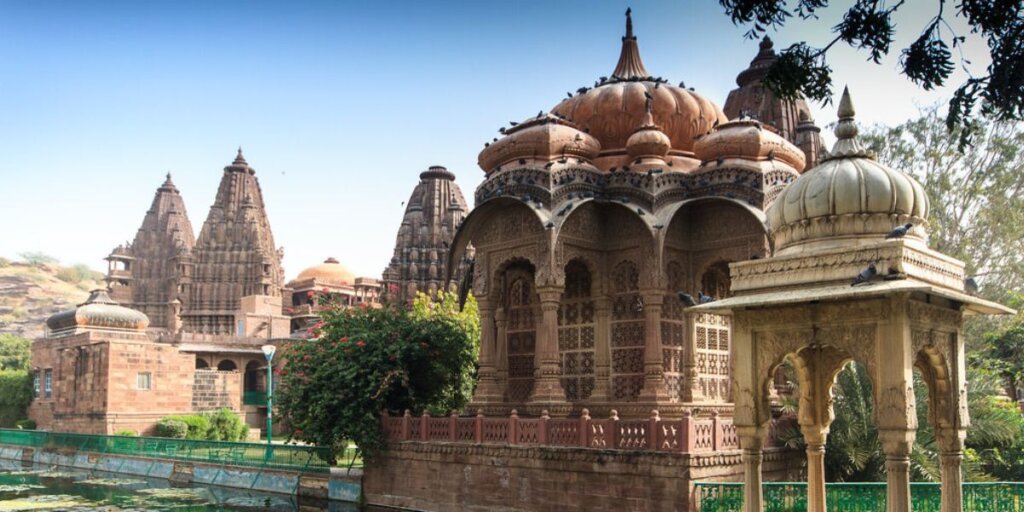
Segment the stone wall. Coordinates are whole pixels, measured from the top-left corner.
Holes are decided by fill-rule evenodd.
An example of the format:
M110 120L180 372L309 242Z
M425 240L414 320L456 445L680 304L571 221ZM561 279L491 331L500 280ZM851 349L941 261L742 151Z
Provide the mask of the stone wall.
M553 447L529 447L440 443L403 442L395 444L364 469L363 489L367 504L432 511L451 510L484 511L557 511L572 510L607 511L691 511L693 481L741 481L740 451L736 450L698 455L601 450ZM774 450L765 452L764 479L796 481L802 478L803 456L800 452Z
M241 373L234 371L196 370L194 376L191 409L196 412L211 411L226 408L239 412L241 408Z

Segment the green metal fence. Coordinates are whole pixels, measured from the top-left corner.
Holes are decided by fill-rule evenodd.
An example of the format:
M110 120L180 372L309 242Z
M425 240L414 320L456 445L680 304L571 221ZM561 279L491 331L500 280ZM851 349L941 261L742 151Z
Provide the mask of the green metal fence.
M973 482L963 484L963 504L965 512L1024 512L1024 482ZM886 483L828 483L826 487L826 503L829 510L848 512L886 512ZM742 512L743 483L695 483L700 512ZM807 494L806 483L763 483L764 512L802 512L807 510ZM941 500L940 483L911 483L911 496L913 511L918 512L939 512Z
M128 437L0 429L0 444L23 446L46 450L66 449L75 451L168 459L226 465L244 466L307 472L329 472L331 458L330 449L313 446L194 440L148 437Z
M267 406L268 393L265 391L245 391L243 394L243 405Z

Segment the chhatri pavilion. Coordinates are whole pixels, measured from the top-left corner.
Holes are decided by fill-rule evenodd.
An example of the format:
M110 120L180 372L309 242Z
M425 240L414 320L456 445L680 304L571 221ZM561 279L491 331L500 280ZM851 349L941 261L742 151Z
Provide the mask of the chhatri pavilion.
M888 511L910 511L909 459L917 428L912 374L919 369L929 390L928 412L941 450L942 512L962 511L961 464L968 419L962 326L965 315L1010 313L1009 309L965 293L963 263L927 248L927 195L910 175L883 165L858 141L852 100L846 91L839 103L836 145L826 152L804 102L782 102L760 83L775 54L767 38L722 109L703 95L650 74L642 61L628 10L620 57L612 73L534 117L501 129L502 137L486 146L477 160L486 177L475 193L476 205L457 230L448 261L457 263L472 252L471 285L479 304L481 331L478 386L465 415L384 417L389 449L365 470L364 489L369 503L418 509L587 510L693 510L696 482L743 481L743 511L763 511L762 480L808 480L807 510L825 512L824 451L833 414L831 388L837 373L851 361L864 365L873 383L875 422L886 459ZM805 455L777 445L778 420L771 406L777 368L791 364L799 384L797 425L807 443ZM907 224L904 235L886 236Z

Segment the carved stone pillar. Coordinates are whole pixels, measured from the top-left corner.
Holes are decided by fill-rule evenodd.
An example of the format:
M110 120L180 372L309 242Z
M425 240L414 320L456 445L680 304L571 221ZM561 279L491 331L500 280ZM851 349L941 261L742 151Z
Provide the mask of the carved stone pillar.
M503 399L507 398L508 374L508 352L507 333L506 329L507 325L506 312L502 306L495 309L494 315L496 336L495 343L496 352L495 356L496 378L498 386L501 391Z
M763 508L762 480L763 440L766 434L766 429L758 427L745 426L737 428L741 450L741 459L744 469L743 512L762 512Z
M644 373L644 386L640 395L640 400L656 402L661 401L667 402L669 398L664 377L661 331L661 315L664 296L662 290L647 290L642 293L645 328Z
M480 352L479 361L480 362L478 383L473 398L473 402L479 404L490 404L502 401L504 395L498 384L497 375L497 335L495 323L495 311L489 301L483 300L478 303L481 322Z
M603 296L595 299L594 303L595 311L595 377L595 387L590 399L595 402L607 402L611 394L610 363L610 349L611 329L610 325L611 311L610 300Z
M909 457L916 434L915 430L907 430L903 431L895 430L879 430L879 437L886 460L885 465L887 476L887 512L911 512L909 467L910 463Z
M692 313L685 313L686 322L684 346L685 351L683 355L682 373L680 387L680 400L684 402L699 402L704 400L705 396L700 388L699 375L697 369L697 353L695 329L695 320L697 315Z
M801 431L804 436L806 443L807 467L807 489L808 495L807 512L826 512L826 494L824 461L825 447L828 429L817 426L801 426Z
M963 512L962 493L962 473L961 469L963 458L963 448L967 430L959 429L937 429L936 436L940 450L941 484L941 512Z
M541 320L536 332L537 343L535 357L535 374L533 390L530 399L531 404L540 404L549 405L555 403L568 404L560 380L560 370L558 344L558 311L563 288L550 286L537 289L540 300Z

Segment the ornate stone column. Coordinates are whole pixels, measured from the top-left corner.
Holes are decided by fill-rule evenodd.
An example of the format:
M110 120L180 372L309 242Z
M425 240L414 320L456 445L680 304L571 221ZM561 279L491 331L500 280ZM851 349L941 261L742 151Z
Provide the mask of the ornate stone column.
M496 369L496 380L502 395L503 400L507 397L508 375L508 347L506 325L507 327L506 310L502 307L497 307L494 312L495 329L496 335L495 341L496 355L495 359Z
M611 311L610 300L603 295L594 299L595 315L595 387L590 399L595 402L607 402L612 395L610 373L610 349L611 329L610 325Z
M479 364L479 380L473 398L473 402L479 404L491 404L502 401L503 394L498 386L496 360L497 344L495 320L495 312L490 300L480 300L478 304L481 322L480 324L481 330Z
M644 290L641 294L643 301L643 309L645 325L644 377L644 386L639 397L641 401L649 401L654 402L663 401L667 402L669 398L664 379L661 331L661 314L664 297L662 290Z
M804 436L806 443L807 467L807 487L808 493L807 512L826 512L826 501L824 463L825 446L828 430L819 426L801 426L801 431Z
M540 299L541 320L536 331L535 376L533 390L530 399L530 403L539 405L562 404L568 405L560 380L560 370L558 344L558 312L562 291L562 287L547 286L536 290Z
M879 437L886 460L885 464L887 476L887 512L911 512L909 462L910 453L916 434L916 430L879 430Z
M936 429L936 437L940 450L941 484L941 512L963 512L962 493L962 474L963 448L967 430L961 429Z
M744 471L743 512L762 512L763 508L762 478L763 440L766 434L766 429L758 427L746 426L737 426L737 432L739 437L741 450L741 459Z

